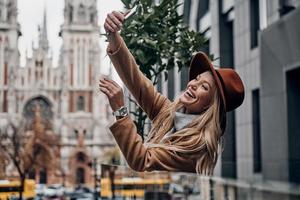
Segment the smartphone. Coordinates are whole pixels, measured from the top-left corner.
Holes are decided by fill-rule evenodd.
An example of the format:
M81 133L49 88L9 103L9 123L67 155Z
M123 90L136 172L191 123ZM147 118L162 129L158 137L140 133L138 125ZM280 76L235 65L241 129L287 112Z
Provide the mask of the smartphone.
M129 12L125 17L125 21L126 20L136 13L138 5L135 5Z

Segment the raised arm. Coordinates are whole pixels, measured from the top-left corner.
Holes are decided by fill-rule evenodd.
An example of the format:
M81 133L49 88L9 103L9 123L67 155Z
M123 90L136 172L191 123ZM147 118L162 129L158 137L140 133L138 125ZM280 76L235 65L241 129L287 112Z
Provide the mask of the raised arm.
M109 33L108 38L109 46L108 44L107 52L118 74L126 86L134 97L138 103L147 114L151 120L156 116L162 107L167 105L170 101L156 90L152 82L143 75L139 69L134 58L126 46L124 41L118 32L121 25L117 25L122 23L123 18L116 12L112 12L114 13L109 14L107 18L105 23L106 29ZM114 26L111 30L110 28Z
M187 157L179 154L172 151L161 148L151 148L144 145L142 139L137 132L136 127L134 123L128 115L119 118L110 128L112 133L128 163L131 168L137 171L150 171L155 170L178 171L185 171L194 172L195 168L194 163L191 157ZM112 109L115 110L120 107L124 105L123 96L123 92L121 88L117 83L112 80L108 79L101 79L99 85L100 90L107 96Z

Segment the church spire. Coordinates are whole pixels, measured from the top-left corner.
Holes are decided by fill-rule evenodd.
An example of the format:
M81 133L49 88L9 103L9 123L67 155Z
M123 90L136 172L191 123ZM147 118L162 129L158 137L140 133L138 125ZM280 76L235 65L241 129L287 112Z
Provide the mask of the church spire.
M46 8L44 8L43 25L41 29L40 31L39 29L39 47L43 48L46 51L48 51L49 47L48 41L47 30L47 19Z

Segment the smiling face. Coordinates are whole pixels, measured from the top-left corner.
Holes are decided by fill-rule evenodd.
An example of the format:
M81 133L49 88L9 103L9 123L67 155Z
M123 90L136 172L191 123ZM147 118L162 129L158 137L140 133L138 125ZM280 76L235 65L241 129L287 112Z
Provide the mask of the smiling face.
M179 101L183 104L186 109L186 113L193 114L198 114L202 112L206 109L211 105L212 98L214 97L214 93L216 89L215 81L214 80L212 75L210 71L207 71L200 74L194 79L189 82L186 89L181 95L179 99Z

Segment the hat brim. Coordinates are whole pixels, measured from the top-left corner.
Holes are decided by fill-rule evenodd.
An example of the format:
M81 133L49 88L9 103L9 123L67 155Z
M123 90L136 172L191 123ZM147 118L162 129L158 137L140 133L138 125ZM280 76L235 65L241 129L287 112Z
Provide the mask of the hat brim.
M212 63L208 57L204 52L198 52L193 56L189 69L189 81L196 78L198 75L204 72L209 71L212 73L214 79L218 90L224 107L223 107L226 111L226 101L223 86L223 81L221 77L218 73L217 70L215 70L212 64Z

